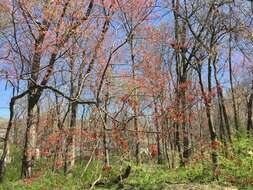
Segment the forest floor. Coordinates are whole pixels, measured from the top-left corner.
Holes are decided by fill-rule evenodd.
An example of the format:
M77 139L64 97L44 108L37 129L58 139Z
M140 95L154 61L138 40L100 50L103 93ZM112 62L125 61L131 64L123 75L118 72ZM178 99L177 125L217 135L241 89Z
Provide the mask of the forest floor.
M116 190L120 189L125 190L233 190L237 189L248 190L253 190L253 155L248 153L253 152L253 144L252 139L243 138L234 142L233 153L230 152L228 156L223 155L222 150L219 154L219 162L218 179L213 181L211 160L207 157L201 160L192 160L187 167L170 169L167 164L159 165L155 164L156 160L151 160L137 166L130 158L120 159L120 156L111 156L111 169L107 171L103 170L103 162L101 158L93 160L87 167L87 161L77 161L72 171L69 175L64 175L63 168L56 172L51 171L52 163L46 158L38 160L34 168L34 175L31 179L23 180L20 179L20 173L22 153L21 148L12 148L11 152L13 160L6 168L6 173L4 181L0 186L0 190L87 190L91 189L100 190ZM130 165L131 170L128 176L118 184L113 183L118 176L123 174ZM94 185L97 180L98 184ZM208 152L206 155L210 155Z
M177 184L173 185L169 185L163 189L168 190L236 190L239 188L235 187L223 187L219 185L213 184L204 185L202 184Z
M157 190L231 190L244 189L253 190L253 184L248 184L244 183L245 177L236 176L237 182L231 181L228 172L221 175L219 181L212 181L211 172L208 168L203 168L200 163L186 169L181 168L175 169L168 169L167 167L163 166L145 164L137 166L128 162L123 164L120 168L117 166L112 166L112 170L108 172L102 171L102 162L94 161L90 165L86 171L84 171L85 165L80 163L76 167L71 174L65 176L62 171L54 173L39 166L35 169L34 176L33 178L26 180L20 180L19 177L20 172L19 167L11 168L7 170L5 182L0 186L0 190L87 190L91 189L100 190ZM132 168L128 177L121 182L116 184L111 182L115 179L115 177L121 174L130 163ZM92 186L96 180L97 181L102 183Z
M155 186L151 188L149 188L150 190L154 189L161 190L238 190L238 188L236 187L226 187L214 184L201 184L190 183L186 184L176 184L170 185L166 184L162 184L159 186ZM129 186L125 185L124 187L114 187L110 188L109 189L114 189L131 190L146 190L145 188ZM109 190L107 189L109 188L96 188L94 189L99 190Z

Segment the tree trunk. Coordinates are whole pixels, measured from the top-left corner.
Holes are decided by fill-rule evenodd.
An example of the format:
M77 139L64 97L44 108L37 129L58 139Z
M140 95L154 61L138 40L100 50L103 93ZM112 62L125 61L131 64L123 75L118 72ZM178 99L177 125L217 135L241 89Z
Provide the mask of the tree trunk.
M80 150L80 157L83 158L84 158L85 154L84 156L84 151L85 147L83 142L85 142L85 138L83 134L82 136L82 132L86 131L85 126L85 119L84 121L85 117L85 106L83 106L83 110L81 118L81 135L80 139L81 141L80 145L81 143Z
M18 143L18 121L17 123L18 120L17 115L16 113L14 118L13 125L13 141L14 145L18 145L19 141Z
M11 99L10 106L10 116L6 132L4 140L4 144L2 153L0 161L0 182L2 182L4 177L5 171L5 163L7 155L8 157L9 142L9 138L12 125L14 112L14 108L15 100L13 99Z
M23 155L22 164L21 177L24 178L30 178L32 175L32 167L34 164L35 157L36 139L36 105L38 102L40 95L39 96L37 90L31 90L28 96L28 104L27 123L25 135L25 141Z
M155 108L154 106L155 112L155 116L154 120L155 118L155 123L157 130L156 136L157 150L157 162L158 164L162 164L162 156L161 152L160 139L160 131L159 127L158 116L157 105L155 99L154 100L154 104Z
M250 133L250 131L251 129L253 133L253 127L252 114L253 98L253 82L252 80L252 85L251 92L248 99L247 106L247 131L249 135Z
M234 89L233 82L233 78L232 74L233 76L232 63L232 34L230 31L229 36L229 50L228 55L229 53L228 57L229 69L229 76L231 91L232 98L232 102L234 118L234 119L235 126L237 133L239 129L238 116L236 105ZM231 20L230 18L230 22L229 24L231 28L231 22L232 16L230 16ZM230 5L230 13L232 13L232 8Z
M104 153L104 166L106 167L110 166L109 159L109 155L108 140L106 128L107 124L107 114L106 112L104 115L103 133L103 137ZM105 109L107 113L107 106L107 105L109 97L109 92L106 93L105 102Z
M77 110L78 104L75 102L71 102L71 109L70 120L69 133L67 137L66 143L65 158L64 173L66 174L70 172L73 167L75 163L75 138L74 131L76 128L76 124Z
M36 106L36 125L35 134L36 142L35 155L35 159L38 159L40 156L40 142L38 142L39 139L38 138L40 134L39 135L40 129L40 106L38 103Z
M223 90L218 79L217 74L217 67L214 59L213 63L214 71L214 76L216 84L217 91L218 97L221 113L223 113L225 126L226 128L229 142L232 143L231 133L228 117L226 109L225 103L224 103Z
M183 137L183 152L181 155L181 148L178 147L180 158L180 165L184 166L188 161L189 157L189 132L186 120L186 113L185 109L186 105L186 89L180 89L180 86L185 84L187 80L187 70L188 64L186 61L186 49L183 47L179 47L179 44L185 44L186 38L186 24L184 20L180 20L179 14L180 12L180 1L178 0L172 0L173 11L174 17L174 21L175 33L174 33L176 41L175 44L171 44L174 49L175 49L176 55L176 63L177 85L177 92L176 92L178 100L178 112L182 114L183 120L182 124L178 124L177 129L180 125L182 127ZM177 140L179 140L179 134L177 134Z
M138 113L138 104L137 106L138 100L138 93L137 89L134 89L134 104L133 108L134 114L134 121L135 139L136 143L135 146L135 153L136 163L139 164L140 162L140 158L139 151L140 153L140 148L139 131L137 115ZM135 62L134 45L134 37L132 34L129 42L131 54L132 70L132 77L134 81L136 78L136 70L135 66L136 66Z
M217 137L215 129L213 125L211 110L211 99L210 95L211 91L211 66L209 62L208 69L208 90L209 94L207 95L205 91L203 83L201 74L201 70L198 70L199 83L201 88L201 92L204 99L205 108L206 114L208 120L208 124L210 136L212 148L211 159L212 157L213 169L213 175L216 179L216 173L218 165L218 154L215 148L215 146L217 142Z
M181 98L181 106L182 106L181 108L182 112L181 110L183 117L183 121L182 125L183 129L183 165L185 166L189 159L189 127L187 127L186 114L185 110L186 104L185 91L183 90Z
M219 124L220 128L219 130L220 134L220 138L223 143L225 144L226 142L226 135L224 127L224 123L223 119L222 108L220 102L221 101L218 101L219 113Z

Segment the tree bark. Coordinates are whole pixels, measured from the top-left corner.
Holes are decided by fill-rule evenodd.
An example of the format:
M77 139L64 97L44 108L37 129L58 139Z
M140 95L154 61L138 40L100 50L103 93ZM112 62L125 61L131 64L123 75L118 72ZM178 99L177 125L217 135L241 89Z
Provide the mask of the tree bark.
M155 116L154 120L155 118L155 123L157 131L156 135L157 151L157 162L158 164L162 164L162 156L161 152L160 137L160 132L158 118L158 113L156 100L154 98L154 106L155 112Z
M176 65L177 83L176 92L178 100L178 112L182 114L183 120L182 124L177 124L177 130L179 126L182 126L183 138L183 152L181 155L181 148L178 147L180 158L180 165L184 165L188 162L189 158L189 130L187 124L186 118L187 118L185 109L186 105L186 89L180 89L180 86L185 84L187 81L187 73L188 63L186 60L186 48L180 45L185 44L186 38L186 24L184 20L180 21L179 13L180 9L180 1L178 0L172 0L173 12L174 13L175 39L176 40L175 44L171 44L174 49L175 49L176 55ZM179 134L177 134L177 140L179 140ZM179 144L178 142L178 146L180 146Z
M67 134L65 154L64 171L65 174L69 173L72 169L75 163L75 148L76 150L75 143L75 134L77 113L78 103L74 101L71 101L70 104L70 110L71 108L70 117L70 121L68 134ZM78 90L78 88L75 83L74 68L74 63L75 61L73 57L71 57L70 64L70 69L71 73L70 80L70 93L73 98L76 98L76 94Z
M252 130L253 133L253 125L252 116L253 112L252 114L253 100L253 80L252 82L251 93L250 93L247 104L247 128L248 134L250 134L250 130Z
M236 106L235 95L233 82L233 78L232 61L232 34L230 31L229 36L229 50L228 55L229 71L229 78L231 90L232 100L233 111L234 117L234 122L236 131L238 132L239 128L238 118L238 114ZM231 29L231 24L232 14L231 16L232 11L232 7L231 4L229 8L230 12L230 21L229 25Z
M105 109L106 113L104 114L103 133L103 137L104 153L104 166L106 167L110 166L109 159L109 153L108 140L106 128L107 124L107 105L109 98L109 90L106 94L105 101Z
M139 132L138 121L137 115L138 113L138 96L137 98L138 93L137 89L134 89L134 99L133 97L134 103L133 107L134 115L134 121L135 139L135 153L136 163L139 164L140 162L140 154L139 156L140 148ZM135 36L131 35L129 43L130 47L131 54L132 70L132 77L134 81L136 78L136 70L135 66L136 66L135 62L134 45L134 37Z
M201 88L201 92L204 99L205 108L206 114L208 120L208 124L210 136L211 141L212 151L211 155L213 167L213 175L216 179L216 173L218 165L218 154L215 148L215 146L217 142L217 135L214 127L213 124L211 110L211 99L210 95L211 91L211 66L209 61L208 68L208 94L206 94L203 83L201 73L201 69L198 70L199 83Z
M32 177L32 167L34 164L35 157L36 139L36 105L38 102L40 95L39 96L40 92L36 89L33 90L28 93L28 107L27 120L25 136L25 141L23 155L22 164L21 177L24 178L28 178Z
M76 124L77 110L78 104L75 102L71 102L71 106L70 121L69 132L67 136L66 144L65 159L64 172L65 174L69 173L72 169L75 163L75 137L74 133L76 128Z
M219 104L221 112L222 114L223 112L225 126L226 128L228 139L231 144L232 142L231 133L228 117L226 109L225 103L224 103L223 90L218 79L217 74L217 67L214 59L213 63L214 71L214 76L216 84L217 91ZM222 117L221 118L222 120ZM223 124L222 125L223 127Z

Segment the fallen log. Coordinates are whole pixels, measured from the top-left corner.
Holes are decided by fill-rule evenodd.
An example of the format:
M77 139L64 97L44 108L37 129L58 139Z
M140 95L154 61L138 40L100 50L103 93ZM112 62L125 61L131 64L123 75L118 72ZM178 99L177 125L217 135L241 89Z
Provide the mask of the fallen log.
M118 183L122 181L124 179L128 178L129 175L131 171L131 166L127 166L126 170L125 171L122 175L119 175L114 181L113 179L113 183L117 184Z
M110 184L106 184L106 183L101 181L97 181L95 184L95 186L102 186L109 185L113 185L121 183L124 179L128 178L128 177L130 174L131 170L131 166L127 166L127 167L124 172L124 173L118 176L110 182L108 183Z

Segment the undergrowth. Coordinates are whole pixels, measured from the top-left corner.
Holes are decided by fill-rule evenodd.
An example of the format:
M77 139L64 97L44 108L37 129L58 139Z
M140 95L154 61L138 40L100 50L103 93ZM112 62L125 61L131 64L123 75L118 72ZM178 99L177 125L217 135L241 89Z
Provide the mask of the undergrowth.
M253 140L242 136L241 138L233 140L233 146L228 149L226 153L222 152L219 153L219 167L217 173L218 179L213 181L211 162L208 159L204 161L192 162L185 168L180 168L170 169L167 165L147 164L136 165L133 161L129 160L119 161L114 158L112 168L110 171L103 171L102 168L103 162L96 160L92 161L86 171L84 171L87 162L78 161L70 175L64 175L63 171L53 172L50 170L51 163L44 159L38 161L34 169L34 177L27 180L20 180L21 156L21 151L15 147L12 148L13 161L7 166L6 175L4 181L0 186L0 190L73 190L90 189L95 180L99 179L104 184L93 188L99 190L106 189L140 189L147 190L164 189L172 184L190 184L194 183L199 184L218 184L224 186L235 186L241 189L253 189ZM115 185L111 183L114 178L122 173L128 164L132 169L129 177L120 184Z

